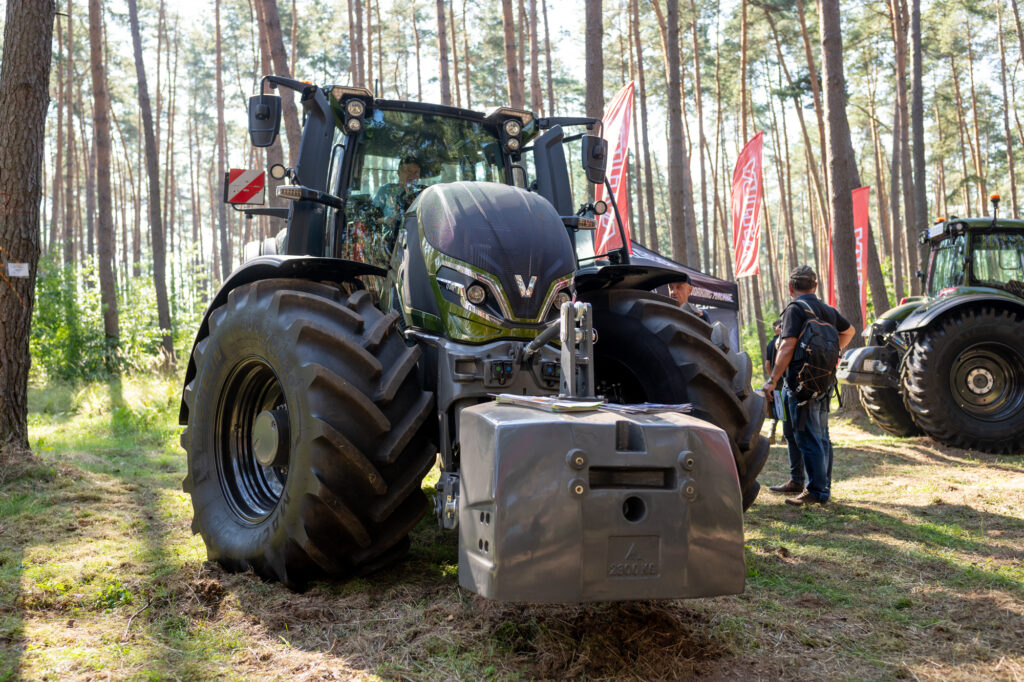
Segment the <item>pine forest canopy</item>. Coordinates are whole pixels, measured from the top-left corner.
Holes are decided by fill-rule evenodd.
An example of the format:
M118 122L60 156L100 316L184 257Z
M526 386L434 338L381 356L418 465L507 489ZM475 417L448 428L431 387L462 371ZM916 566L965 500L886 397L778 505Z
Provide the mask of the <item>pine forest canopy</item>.
M508 103L546 114L582 115L588 101L608 101L630 79L638 85L629 163L630 221L635 240L719 277L733 277L729 193L733 163L746 138L765 130L760 275L741 286L747 323L775 316L786 298L785 275L794 264L807 262L823 272L832 220L826 117L827 73L819 24L820 8L806 0L597 0L588 14L582 0L337 0L217 0L180 6L160 0L60 0L55 27L45 141L41 211L42 255L32 348L37 372L73 376L109 370L110 360L141 366L160 351L165 362L190 345L196 321L224 275L240 262L243 243L276 231L268 217L249 221L223 206L221 178L225 169L288 163L298 143L299 115L286 99L280 144L263 151L250 146L245 127L245 104L264 74L273 73L315 82L368 86L378 97L432 101L481 110ZM859 183L871 187L872 237L869 271L872 309L877 313L917 288L917 232L937 215L984 215L990 191L1004 195L1002 214L1020 215L1015 168L1024 144L1017 90L1024 92L1024 37L1017 0L937 0L920 5L920 50L914 48L916 0L840 2L846 114ZM837 271L852 272L851 255L837 249ZM112 279L111 302L100 306L106 269ZM109 111L106 135L96 113ZM98 95L103 81L109 104Z

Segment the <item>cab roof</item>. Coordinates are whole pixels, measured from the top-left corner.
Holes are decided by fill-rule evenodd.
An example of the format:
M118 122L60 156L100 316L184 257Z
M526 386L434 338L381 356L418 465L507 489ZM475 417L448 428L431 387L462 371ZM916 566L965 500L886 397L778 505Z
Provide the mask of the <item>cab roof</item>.
M1017 230L1024 231L1024 220L1005 218L997 218L994 222L991 217L979 217L961 218L954 216L944 222L936 223L923 231L922 240L929 241L941 239L953 234L958 234L964 231L982 230L986 231Z

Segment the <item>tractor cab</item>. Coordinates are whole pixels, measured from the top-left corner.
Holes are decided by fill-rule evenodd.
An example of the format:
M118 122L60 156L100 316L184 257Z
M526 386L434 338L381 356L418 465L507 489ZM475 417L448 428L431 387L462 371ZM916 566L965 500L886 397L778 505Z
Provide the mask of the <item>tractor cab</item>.
M943 297L956 293L968 293L979 288L996 289L1009 292L1018 296L1024 296L1024 220L981 218L960 219L955 217L950 220L938 222L924 233L922 239L931 246L925 292L929 298Z

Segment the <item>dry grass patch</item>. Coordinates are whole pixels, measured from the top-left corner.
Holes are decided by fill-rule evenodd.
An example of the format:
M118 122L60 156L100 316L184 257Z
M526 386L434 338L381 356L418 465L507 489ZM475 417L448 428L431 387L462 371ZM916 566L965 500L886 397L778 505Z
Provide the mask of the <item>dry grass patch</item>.
M924 439L895 440L860 422L838 419L833 430L836 447L834 502L824 508L794 509L766 491L746 517L748 582L745 595L704 600L559 606L492 603L458 589L456 537L426 520L414 531L408 560L367 578L316 584L300 595L247 574L229 574L206 562L202 541L190 534L191 506L180 488L185 460L177 445L175 385L128 381L121 385L36 392L32 431L38 460L0 483L0 679L423 679L665 679L699 677L710 679L1021 679L1024 670L1024 458L992 456L945 448ZM786 479L785 446L775 446L762 482Z

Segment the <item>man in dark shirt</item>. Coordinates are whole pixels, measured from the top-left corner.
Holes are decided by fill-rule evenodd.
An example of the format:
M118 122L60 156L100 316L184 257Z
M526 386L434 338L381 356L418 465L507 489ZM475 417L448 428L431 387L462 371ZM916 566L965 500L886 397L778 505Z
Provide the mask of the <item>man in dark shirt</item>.
M811 267L804 265L796 268L790 273L789 292L794 301L784 310L780 344L770 378L763 387L766 396L770 396L780 380L785 377L781 398L794 435L789 444L791 478L786 484L771 487L774 492L801 494L785 501L789 504L802 505L815 503L824 504L829 500L833 453L828 431L828 409L831 396L826 396L800 406L793 392L802 363L793 361L799 337L809 314L797 301L805 301L818 318L835 327L838 333L840 348L846 347L856 332L848 321L834 308L823 303L815 294L817 287L817 275ZM806 410L806 418L798 420L800 409ZM804 471L808 475L805 489Z

